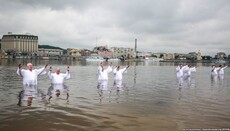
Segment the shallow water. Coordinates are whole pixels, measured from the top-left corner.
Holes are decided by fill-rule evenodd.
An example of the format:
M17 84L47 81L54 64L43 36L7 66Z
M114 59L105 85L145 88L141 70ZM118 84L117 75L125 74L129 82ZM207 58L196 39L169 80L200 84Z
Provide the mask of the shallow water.
M90 63L79 61L30 61L34 64L34 68L39 68L48 63L54 67L61 67L61 72L65 72L67 65L70 65L71 79L64 81L69 90L62 91L59 97L55 96L55 91L50 101L48 94L50 86L50 81L47 76L40 76L38 79L38 92L36 98L33 99L31 105L28 106L27 100L21 100L21 106L18 106L18 96L23 87L21 78L16 75L17 64L22 63L24 69L26 64L30 60L1 60L0 71L0 131L10 130L25 131L29 130L38 131L44 130L73 131L79 130L106 131L130 130L137 131L141 130L148 131L152 130L163 131L180 130L192 128L194 129L211 128L219 128L217 129L229 128L230 118L230 74L229 67L225 69L225 77L222 79L212 79L210 76L210 65L200 64L190 80L184 80L182 85L178 85L175 72L176 64L172 63L141 62L139 63L119 63L123 67L127 64L131 64L127 74L125 74L122 83L122 90L117 91L117 89L113 84L113 75L109 74L109 79L106 90L101 91L97 89L98 85L97 78L97 69L98 63Z

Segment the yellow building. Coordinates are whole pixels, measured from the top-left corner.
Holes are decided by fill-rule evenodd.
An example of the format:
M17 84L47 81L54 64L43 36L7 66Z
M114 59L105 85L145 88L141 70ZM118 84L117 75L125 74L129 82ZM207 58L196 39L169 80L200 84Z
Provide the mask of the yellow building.
M3 35L1 43L2 43L1 45L1 49L5 51L5 52L11 50L12 52L12 50L16 52L17 53L34 53L38 51L38 36L36 36L28 34L12 34L10 31L7 35Z
M202 60L200 49L197 54L197 58L198 62L200 60Z
M67 54L70 56L81 56L81 50L72 48L67 48Z

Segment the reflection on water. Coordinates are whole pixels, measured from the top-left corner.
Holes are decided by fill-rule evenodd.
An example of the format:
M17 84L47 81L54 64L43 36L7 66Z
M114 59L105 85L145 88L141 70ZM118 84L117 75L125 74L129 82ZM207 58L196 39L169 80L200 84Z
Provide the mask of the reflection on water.
M32 101L38 99L40 96L43 100L45 95L42 93L42 92L38 90L37 85L30 85L26 84L24 85L23 86L23 90L21 91L20 92L18 96L18 106L22 106L23 102L22 104L22 101L26 101L26 105L25 103L26 106L30 106L32 105Z
M210 77L210 65L200 65L196 72L190 77L184 78L180 80L176 78L175 66L178 64L170 63L141 62L133 63L118 63L121 65L130 65L129 71L122 81L113 81L113 73L109 74L109 81L97 81L97 74L96 74L98 63L90 63L83 61L47 61L17 60L1 60L0 71L0 130L13 130L22 131L33 130L37 131L46 130L105 130L132 130L136 131L143 130L150 131L155 130L159 131L180 130L184 128L220 128L229 127L230 119L230 98L229 94L230 90L230 74L229 67L225 69L225 73L224 77ZM45 62L57 66L64 70L68 64L71 68L71 79L66 81L65 85L50 85L50 81L47 76L42 76L38 78L38 85L23 87L21 78L16 75L16 71L18 63L26 64L28 62L32 62L36 69L43 66Z
M63 84L51 84L51 85L48 89L48 93L47 94L49 98L48 99L49 103L50 101L53 97L60 98L61 93L62 94L66 95L66 99L68 103L69 95L69 87L67 85Z

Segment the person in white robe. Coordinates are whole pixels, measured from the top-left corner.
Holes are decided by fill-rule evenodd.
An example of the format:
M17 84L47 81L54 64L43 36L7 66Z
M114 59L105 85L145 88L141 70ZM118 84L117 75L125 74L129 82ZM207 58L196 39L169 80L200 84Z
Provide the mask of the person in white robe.
M108 74L113 71L112 70L111 64L113 63L110 63L108 67L105 69L103 65L100 65L100 68L98 68L98 73L99 77L98 75L98 81L103 80L108 80Z
M116 69L115 67L113 71L114 76L114 80L122 80L123 76L123 73L127 73L127 69L129 68L129 65L122 69L121 70L119 64L117 67L116 65Z
M69 67L68 65L66 73L60 73L60 68L56 68L56 69L55 73L50 73L52 72L52 68L50 65L50 71L49 69L48 76L50 80L51 78L51 84L63 84L64 83L64 79L70 79L70 76Z
M218 75L219 74L220 75L224 75L224 69L228 67L229 66L219 65Z
M211 76L217 76L218 75L218 71L220 68L215 66L215 65L210 66L212 67L211 72Z
M48 101L49 100L52 98L52 94L56 94L56 97L59 97L62 92L66 92L66 87L68 87L64 85L64 80L70 79L71 75L70 77L69 67L68 65L66 73L60 73L60 68L57 67L55 71L55 73L50 73L52 72L52 68L51 65L48 73L48 76L51 81L51 86L48 91L48 94L47 94L49 97ZM67 101L69 96L69 95L67 91Z
M196 68L198 68L194 66L193 68L191 64L188 65L188 66L184 68L184 71L183 76L186 77L190 77L192 73L192 72L196 72Z
M177 66L176 70L176 74L177 78L179 78L183 77L184 72L184 68L185 70L186 66L184 66L181 64Z
M225 69L229 66L219 65L218 74L219 79L224 79L224 69Z
M181 86L183 82L183 74L184 72L183 70L183 66L184 65L180 64L176 67L176 71L177 83L180 87Z
M123 74L126 73L127 73L127 69L129 68L129 65L122 69L121 70L119 64L117 67L116 65L116 69L115 67L113 71L114 77L114 86L118 87L117 88L117 91L122 90L123 90L123 86L122 82Z
M27 70L23 69L22 70L22 65L20 64L18 65L17 72L18 75L23 78L23 85L37 85L37 78L39 75L43 75L46 74L46 70L45 70L48 65L47 63L43 68L37 69L33 69L33 67L32 63L28 63L27 66Z

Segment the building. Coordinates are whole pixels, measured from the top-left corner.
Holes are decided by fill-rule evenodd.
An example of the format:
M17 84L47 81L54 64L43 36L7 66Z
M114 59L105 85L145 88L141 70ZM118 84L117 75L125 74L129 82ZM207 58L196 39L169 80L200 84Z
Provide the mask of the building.
M74 57L79 56L90 56L91 55L91 51L87 49L81 49L67 48L67 55L70 56Z
M153 53L152 56L158 58L163 58L165 53Z
M42 56L59 56L63 55L63 50L59 49L51 49L39 48L37 54L37 55Z
M1 49L5 51L5 52L9 52L9 51L17 53L21 53L30 54L34 53L38 51L38 36L33 35L29 34L12 34L10 31L7 35L3 35L1 45Z
M227 57L225 53L223 52L218 52L215 56L215 58L220 59L226 59Z
M202 60L202 58L200 50L199 50L197 54L197 59L198 61Z
M97 54L97 55L102 57L105 58L112 58L113 53L111 52L113 51L109 50L107 46L97 46L99 47L95 47L92 52L93 54Z
M166 53L168 54L164 54L163 59L166 60L174 60L175 58L175 57L174 53Z
M136 56L136 53L134 48L130 48L116 47L112 47L111 49L112 53L112 57L115 58L121 58L122 57L126 59L133 58L137 57Z
M67 55L70 56L76 57L77 56L81 56L81 52L80 54L81 50L72 48L67 48Z

